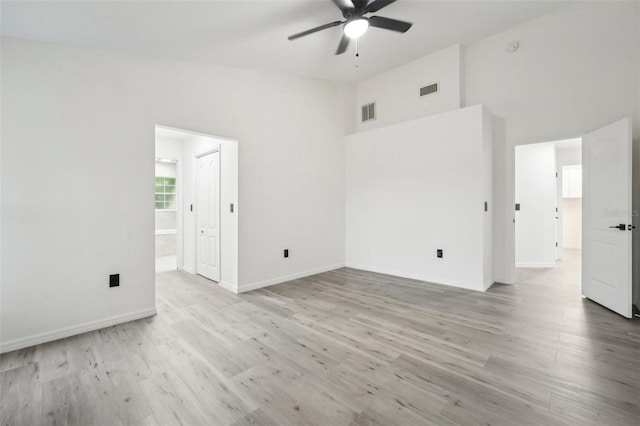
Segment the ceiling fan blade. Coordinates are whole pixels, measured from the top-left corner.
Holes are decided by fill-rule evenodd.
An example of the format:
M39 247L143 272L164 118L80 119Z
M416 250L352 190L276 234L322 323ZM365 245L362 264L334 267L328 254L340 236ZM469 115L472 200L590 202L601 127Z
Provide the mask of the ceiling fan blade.
M335 21L330 23L329 23L303 32L292 35L287 38L290 40L294 40L301 37L306 36L319 31L337 26L343 23L342 21Z
M370 26L404 33L410 29L413 23L410 23L393 19L376 16L371 16L368 20Z
M357 10L362 12L363 13L367 6L368 2L368 0L352 0L352 1L354 5Z
M335 55L339 55L345 52L349 44L350 38L345 35L343 35L341 40L336 51Z
M350 0L332 0L335 5L342 11L351 10L355 8L354 3Z
M392 3L393 3L397 0L377 0L367 6L365 10L365 13L372 13L376 12Z

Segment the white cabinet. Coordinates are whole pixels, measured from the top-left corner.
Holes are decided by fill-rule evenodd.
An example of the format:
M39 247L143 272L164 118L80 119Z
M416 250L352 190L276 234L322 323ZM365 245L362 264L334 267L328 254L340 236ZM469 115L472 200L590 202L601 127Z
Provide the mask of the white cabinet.
M572 165L568 166L562 166L562 194L563 198L582 198L582 165Z

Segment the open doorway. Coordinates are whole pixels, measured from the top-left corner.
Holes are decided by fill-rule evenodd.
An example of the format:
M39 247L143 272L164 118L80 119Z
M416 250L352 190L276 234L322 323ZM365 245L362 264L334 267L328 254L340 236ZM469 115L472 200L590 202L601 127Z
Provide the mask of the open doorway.
M155 205L156 273L175 271L200 275L232 291L237 292L237 250L238 245L237 196L238 168L237 141L174 128L156 126L155 155L156 166L155 183Z
M631 119L627 117L589 132L578 139L519 146L515 147L515 197L516 209L514 217L515 245L515 283L530 283L537 280L540 286L566 284L571 286L569 293L573 298L576 294L631 319L634 299L632 238L636 227L633 207Z
M515 156L515 194L516 276L532 276L540 273L539 269L561 268L562 277L571 277L571 285L578 290L580 283L582 237L582 138L572 139L517 146Z

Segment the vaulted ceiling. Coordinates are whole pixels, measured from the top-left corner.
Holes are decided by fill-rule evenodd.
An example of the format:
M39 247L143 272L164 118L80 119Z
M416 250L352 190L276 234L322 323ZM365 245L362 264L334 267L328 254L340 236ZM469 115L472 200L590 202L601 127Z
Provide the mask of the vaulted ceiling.
M355 42L344 55L335 56L334 52L342 34L340 26L293 41L286 40L288 35L343 18L331 0L303 0L273 1L266 0L200 1L2 1L1 35L77 46L115 50L135 54L204 62L227 66L276 71L341 81L358 81L457 43L468 44L566 6L570 2L558 1L431 1L400 0L376 14L382 16L414 22L413 27L404 34L372 28L359 40L359 67L355 68Z

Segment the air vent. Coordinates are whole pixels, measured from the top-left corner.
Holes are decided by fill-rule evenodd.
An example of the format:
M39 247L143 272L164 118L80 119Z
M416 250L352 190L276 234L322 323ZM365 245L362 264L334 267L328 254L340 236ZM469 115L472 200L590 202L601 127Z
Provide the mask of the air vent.
M362 106L362 121L363 123L368 121L373 120L376 118L375 107L375 102L374 102Z
M423 97L431 94L436 93L439 91L439 84L437 83L434 83L427 85L420 88L419 93L420 93L420 97Z

